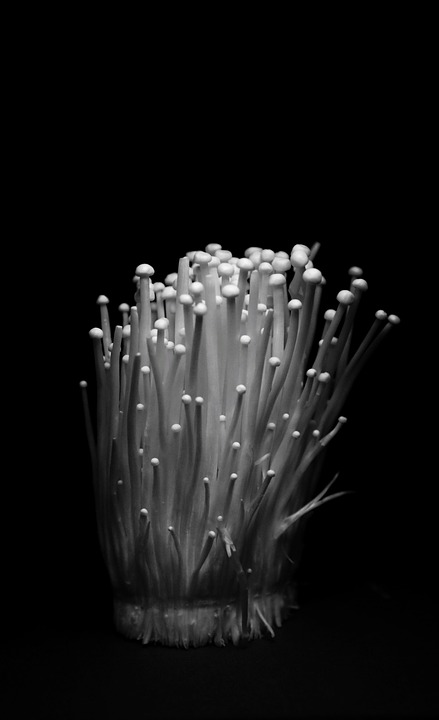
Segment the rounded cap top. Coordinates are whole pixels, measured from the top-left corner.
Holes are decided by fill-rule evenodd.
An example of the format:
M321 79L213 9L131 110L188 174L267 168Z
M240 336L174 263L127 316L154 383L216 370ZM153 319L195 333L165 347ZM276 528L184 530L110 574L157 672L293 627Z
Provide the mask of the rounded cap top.
M305 251L299 248L294 250L291 254L291 265L296 268L297 267L305 267L309 261L309 257Z
M175 281L176 282L178 275L178 273L176 272L172 272L167 275L166 276L164 280L165 285L173 285Z
M237 297L239 294L239 288L235 285L230 283L221 288L222 295L226 298L230 298Z
M157 319L154 323L154 327L158 330L164 330L168 328L169 326L169 319L165 318L166 317L162 317Z
M165 300L172 299L176 297L176 291L174 287L170 286L166 286L163 290L161 294L161 297Z
M194 306L193 311L197 316L201 316L206 314L207 312L207 307L204 303L200 302Z
M360 267L356 266L351 266L353 267L349 268L348 273L350 276L358 278L359 277L363 274L363 270Z
M254 266L251 260L247 257L242 257L244 258L239 258L237 262L238 269L250 271L254 269Z
M331 377L330 373L328 372L321 372L318 377L318 381L323 383L327 383L330 381Z
M298 299L294 298L288 302L288 309L291 310L298 310L302 308L302 302Z
M366 281L362 278L361 278L356 277L352 282L352 287L362 292L366 291L368 289L368 285Z
M254 264L255 268L257 268L261 262L261 249L255 249L249 256L249 258L252 262Z
M270 277L268 282L270 287L279 287L285 284L286 280L285 276L281 273L275 273L270 276Z
M258 268L259 273L267 275L268 274L270 274L274 272L272 265L269 261L265 261L261 262Z
M275 256L275 252L273 250L269 249L263 249L261 253L261 257L262 263L266 262L271 263Z
M209 243L205 248L206 253L208 253L212 255L217 251L222 249L221 245L217 243Z
M96 302L99 305L109 304L109 300L107 296L103 295L99 295Z
M245 254L246 257L250 257L251 254L256 251L262 252L262 247L252 246L246 249L244 254Z
M96 328L92 328L89 332L89 336L93 339L102 339L103 337L103 331L101 328L95 327Z
M187 305L189 306L193 304L193 299L191 295L187 293L184 293L179 296L179 302L183 305Z
M300 250L304 252L309 256L309 255L311 251L309 247L304 244L298 243L294 245L292 249L292 253L296 251L296 250Z
M192 295L199 295L203 292L204 288L203 284L198 281L196 281L190 284L189 290Z
M276 273L282 273L287 271L291 268L291 264L290 259L277 256L273 259L272 264L273 268Z
M341 290L337 295L337 300L340 304L344 305L348 305L355 301L355 297L354 295L351 291L347 290Z
M194 259L195 263L207 265L210 261L212 259L212 255L210 253L202 251L196 251L194 255Z
M143 278L152 276L153 275L155 271L153 267L150 265L145 263L137 266L135 273L139 278Z
M228 262L232 257L232 252L228 250L223 250L220 246L214 253L221 263L226 262Z
M228 262L220 262L217 268L217 271L220 276L229 276L233 275L234 270L234 266Z
M322 273L317 268L313 267L305 270L303 274L303 280L312 284L320 284L322 280Z

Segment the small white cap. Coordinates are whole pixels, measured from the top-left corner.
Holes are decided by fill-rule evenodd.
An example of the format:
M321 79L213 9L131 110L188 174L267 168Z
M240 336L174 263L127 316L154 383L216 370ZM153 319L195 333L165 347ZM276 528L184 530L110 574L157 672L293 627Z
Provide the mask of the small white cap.
M366 291L368 289L368 285L366 281L362 278L357 278L352 281L352 287L362 292Z
M195 263L207 265L211 260L213 256L209 253L202 251L196 251L194 257L194 261Z
M274 271L273 267L271 263L267 261L262 261L264 262L261 262L258 268L259 273L263 275L271 275Z
M318 381L325 384L329 382L331 380L331 376L329 372L321 372L318 377Z
M222 295L226 298L230 299L231 298L237 297L239 294L239 289L236 285L229 283L221 288Z
M308 245L307 247L305 244L298 243L294 245L292 249L292 253L298 250L300 250L304 252L309 256L309 255L311 251Z
M312 267L305 270L303 274L303 280L310 283L315 284L320 284L322 280L322 273L316 268Z
M243 271L250 271L254 269L254 266L251 260L248 257L238 258L237 264L238 268Z
M291 269L291 263L289 259L277 256L272 260L272 266L276 274L277 273L281 273L286 272Z
M275 273L270 276L270 277L268 282L270 287L279 287L285 284L286 280L285 276L281 273Z
M215 251L214 255L219 259L221 263L228 263L232 257L232 252L228 250L223 249L220 247Z
M295 299L295 298L288 302L288 309L291 310L298 310L302 308L302 303L299 299Z
M220 244L211 242L213 243L206 244L205 251L208 253L212 255L217 251L222 249L222 247Z
M363 270L360 267L356 266L351 266L353 267L349 268L348 273L350 276L357 278L359 277L363 274Z
M164 300L173 299L176 297L176 292L175 288L170 285L164 288L161 294L161 296Z
M337 295L337 300L340 304L345 305L349 305L353 303L355 299L354 295L351 291L347 290L341 290Z
M229 277L229 276L233 275L234 270L234 266L231 264L227 262L220 262L218 265L217 269L218 275L222 277L225 276Z
M184 293L180 295L178 299L181 304L191 306L193 303L193 298L190 294L186 293Z
M204 290L204 286L201 282L197 281L190 283L189 291L193 296L197 296L202 294Z
M164 330L168 328L169 326L169 321L166 317L162 317L157 319L154 323L154 328L158 330Z
M194 306L193 311L195 315L200 316L205 315L207 312L207 307L205 303L201 302L199 302Z
M296 268L299 267L305 267L309 261L309 258L307 253L301 249L297 248L292 251L290 260L292 266Z
M153 275L155 271L153 267L150 265L145 263L137 266L135 273L139 278L143 278L148 277L148 278Z

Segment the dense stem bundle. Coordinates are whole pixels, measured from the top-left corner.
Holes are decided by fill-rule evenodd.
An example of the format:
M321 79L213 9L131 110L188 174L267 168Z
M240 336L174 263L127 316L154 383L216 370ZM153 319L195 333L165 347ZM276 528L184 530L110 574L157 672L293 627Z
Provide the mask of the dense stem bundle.
M97 441L94 437L87 399L86 382L82 382L87 435L91 454L100 542L115 594L116 627L131 638L185 646L257 637L279 625L292 601L290 557L294 558L300 517L340 493L326 495L327 487L317 495L318 458L346 420L339 412L366 358L398 318L380 311L360 347L351 352L353 322L360 299L367 286L358 268L352 268L350 289L338 292L336 309L327 311L320 343L315 334L324 278L312 262L319 246L295 245L291 254L250 247L242 259L212 243L203 251L189 253L179 261L178 272L163 283L150 284L154 269L146 264L136 267L137 287L134 307L120 306L123 316L112 337L105 295L98 298L102 327L91 329L97 378Z

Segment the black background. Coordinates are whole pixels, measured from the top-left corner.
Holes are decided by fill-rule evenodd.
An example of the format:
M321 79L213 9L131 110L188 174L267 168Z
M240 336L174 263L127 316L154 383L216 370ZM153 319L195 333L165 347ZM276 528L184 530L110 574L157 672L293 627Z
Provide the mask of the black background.
M60 718L203 717L225 718L432 715L439 707L436 685L437 655L436 531L431 462L434 428L427 412L436 385L433 350L426 330L427 288L434 280L430 256L432 237L425 220L432 192L424 181L427 159L428 93L411 42L398 40L391 24L383 39L378 31L355 52L356 36L340 50L334 45L309 76L311 57L298 54L292 75L275 73L289 53L269 70L242 62L226 72L216 65L206 78L173 62L161 84L154 70L138 82L105 61L79 65L77 46L58 70L55 55L39 47L37 68L29 61L20 78L21 103L12 106L13 134L7 273L12 290L5 311L8 319L4 337L10 400L6 454L12 458L3 480L4 701L10 718L26 709L32 718ZM244 649L211 647L187 651L137 645L117 636L112 627L111 591L97 543L89 461L78 381L88 379L92 391L94 371L88 330L99 322L97 295L108 294L113 325L119 303L132 301L134 268L141 262L153 264L157 281L176 269L180 255L214 241L240 255L250 244L289 252L294 243L322 242L315 262L328 280L321 310L334 306L337 291L347 286L349 266L360 265L369 284L356 325L360 338L379 307L402 318L360 376L344 409L349 421L328 451L327 480L339 469L338 487L355 491L321 508L310 518L301 576L300 609L276 634Z

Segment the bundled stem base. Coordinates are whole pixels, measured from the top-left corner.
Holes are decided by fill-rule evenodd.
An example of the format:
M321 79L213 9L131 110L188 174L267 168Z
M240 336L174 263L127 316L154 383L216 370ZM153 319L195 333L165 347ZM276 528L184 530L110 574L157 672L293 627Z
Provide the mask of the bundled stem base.
M243 633L241 613L237 602L222 603L218 600L173 605L138 603L114 598L114 620L117 631L129 639L141 640L144 644L157 643L168 646L197 647L212 643L221 647L229 642L237 645L248 640L259 638L264 635L274 636L273 626L280 627L292 608L297 607L294 597L294 591L290 589L283 593L272 593L249 597L247 630Z

